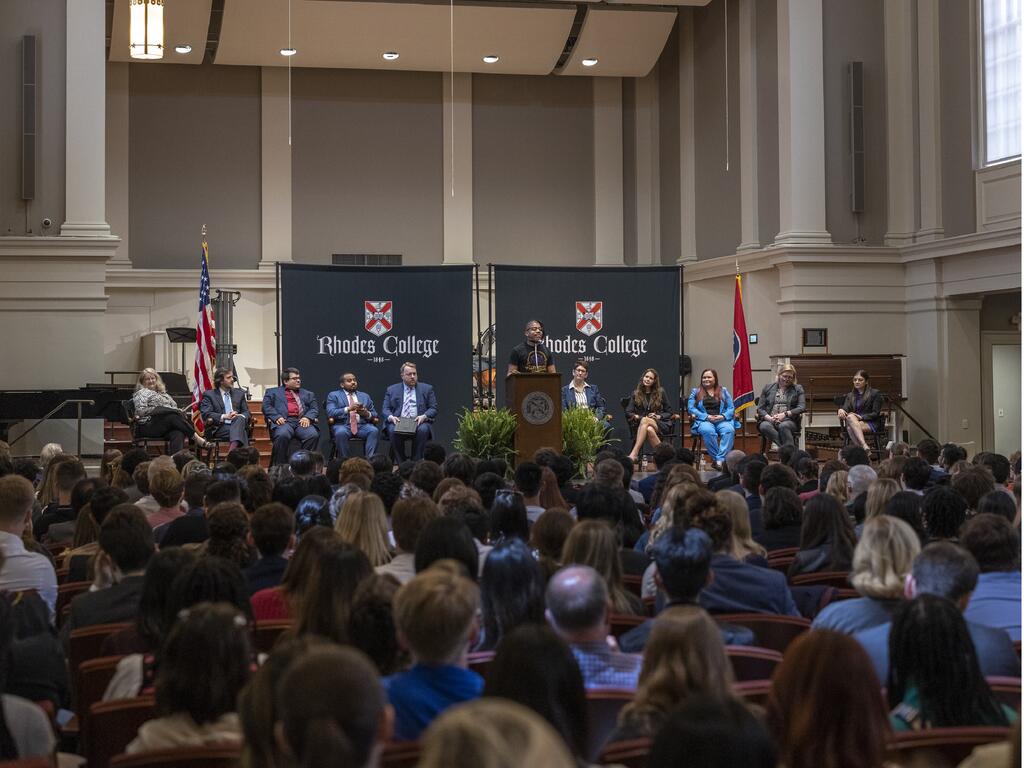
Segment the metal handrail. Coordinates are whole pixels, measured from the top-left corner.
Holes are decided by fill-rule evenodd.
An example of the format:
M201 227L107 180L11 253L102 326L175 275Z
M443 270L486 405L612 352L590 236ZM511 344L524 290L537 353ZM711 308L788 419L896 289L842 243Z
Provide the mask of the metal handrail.
M59 404L43 417L37 421L28 429L11 442L10 446L14 445L41 424L67 405L72 404L77 405L77 448L76 455L81 457L82 439L82 405L95 405L95 401L91 399L68 399Z

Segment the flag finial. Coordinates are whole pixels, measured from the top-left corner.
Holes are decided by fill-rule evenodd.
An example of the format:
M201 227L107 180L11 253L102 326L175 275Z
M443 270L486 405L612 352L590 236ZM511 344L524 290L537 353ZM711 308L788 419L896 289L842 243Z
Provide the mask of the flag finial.
M740 273L738 261L738 257L735 261L736 276L737 275L738 277Z
M204 223L201 228L201 233L204 238L206 237L207 233L207 227L205 223Z

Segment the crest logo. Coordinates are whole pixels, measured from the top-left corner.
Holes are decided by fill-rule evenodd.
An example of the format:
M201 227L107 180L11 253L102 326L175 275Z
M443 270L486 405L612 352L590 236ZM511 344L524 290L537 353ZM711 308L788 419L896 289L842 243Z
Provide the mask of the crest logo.
M393 303L388 300L383 301L375 300L364 300L364 326L367 331L379 337L392 330L393 326Z
M582 301L578 300L575 302L576 322L576 326L579 331L586 336L590 336L603 329L603 301Z

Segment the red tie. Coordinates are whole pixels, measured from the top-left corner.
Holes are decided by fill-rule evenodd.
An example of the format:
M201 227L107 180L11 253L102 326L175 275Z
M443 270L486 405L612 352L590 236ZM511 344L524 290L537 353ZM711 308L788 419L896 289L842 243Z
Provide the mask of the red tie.
M350 416L349 421L350 429L352 436L357 435L358 431L358 415L353 409L357 403L355 395L353 393L349 393L350 411Z

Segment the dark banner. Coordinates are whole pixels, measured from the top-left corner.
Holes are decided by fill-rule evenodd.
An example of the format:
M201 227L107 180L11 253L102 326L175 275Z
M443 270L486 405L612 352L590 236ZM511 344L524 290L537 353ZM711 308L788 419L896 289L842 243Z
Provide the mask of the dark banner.
M512 348L524 340L524 327L529 319L541 320L545 329L545 343L551 351L563 385L570 383L573 364L581 358L589 362L589 382L597 386L606 400L620 439L625 437L625 420L619 400L633 391L645 368L656 369L673 411L678 410L680 337L680 272L678 267L605 268L545 268L495 265L494 270L495 315L497 344L496 367L498 382L497 403L504 403L504 379Z
M322 407L329 392L339 388L339 380L344 371L356 374L360 390L369 394L379 414L386 388L401 381L399 371L402 362L415 362L421 382L434 386L440 411L433 428L435 439L449 446L455 434L457 413L471 405L473 373L472 348L472 267L349 267L281 264L280 273L281 365L300 368L304 387L315 392ZM320 425L322 438L328 433L324 413Z

